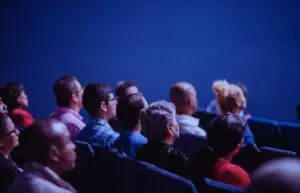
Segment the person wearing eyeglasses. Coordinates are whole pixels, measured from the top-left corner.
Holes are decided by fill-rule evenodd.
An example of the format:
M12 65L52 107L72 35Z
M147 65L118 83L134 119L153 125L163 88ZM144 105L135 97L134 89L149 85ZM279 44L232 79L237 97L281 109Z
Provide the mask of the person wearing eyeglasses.
M8 188L12 183L15 177L21 173L22 169L18 168L18 167L12 159L11 160L10 154L19 144L19 136L20 132L16 129L11 119L5 114L0 114L0 183L0 192L6 192Z
M116 116L117 97L114 96L112 88L108 84L94 83L92 84L88 84L85 88L83 96L83 105L90 117L90 119L85 128L77 134L76 140L84 141L89 143L92 145L96 145L100 147L112 147L115 140L119 137L119 133L113 130L111 126L109 125L108 120Z
M53 90L56 98L57 105L56 112L52 113L51 117L57 119L66 124L71 135L71 138L74 139L79 132L85 127L85 124L82 117L79 113L82 108L82 97L84 90L77 78L73 76L64 76L55 81L53 86Z

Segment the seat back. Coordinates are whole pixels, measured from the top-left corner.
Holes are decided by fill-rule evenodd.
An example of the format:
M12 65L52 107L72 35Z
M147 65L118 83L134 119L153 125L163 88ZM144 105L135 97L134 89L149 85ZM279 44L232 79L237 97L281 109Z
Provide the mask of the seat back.
M221 182L215 181L211 179L206 178L205 181L206 187L206 192L215 193L245 193L246 191L238 187L237 187L227 184Z
M163 193L169 192L176 193L195 193L198 191L197 190L193 183L189 180L172 173L169 172L163 169L161 169L153 165L146 162L141 161L137 161L137 180L136 184L137 186L137 192L144 193L154 193L152 192Z
M280 147L280 139L279 141L280 133L280 129L279 124L277 121L269 120L261 118L255 117L253 117L247 121L251 130L254 136L255 142L259 147L265 146L274 147Z
M204 138L200 137L184 132L180 132L180 138L175 141L174 146L179 149L190 158L191 158L197 149L203 148L207 146L207 140Z
M207 131L209 125L211 121L217 117L217 115L212 113L209 113L203 110L200 110L198 111L192 116L197 118L200 119L199 126L205 130Z
M286 149L294 151L298 151L300 146L300 139L299 141L300 133L300 125L299 123L285 122L281 122L279 126L280 126L283 140L284 141L283 148Z
M262 162L276 158L287 157L296 157L296 152L291 151L287 150L279 149L268 147L262 147L261 150L261 154Z

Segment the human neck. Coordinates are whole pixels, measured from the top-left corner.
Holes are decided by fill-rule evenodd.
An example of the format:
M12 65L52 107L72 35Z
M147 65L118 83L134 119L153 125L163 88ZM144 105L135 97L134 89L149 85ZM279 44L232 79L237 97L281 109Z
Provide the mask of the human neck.
M66 108L69 108L79 113L81 109L81 107L79 107L76 105L71 105L68 107Z
M186 107L181 107L183 108L176 108L176 113L179 115L187 115L191 116L193 113L190 109Z
M7 160L9 157L9 155L10 153L3 151L5 150L0 150L0 154L2 154L4 158L5 157Z
M173 139L169 138L166 139L162 141L162 142L169 145L173 145L174 141Z
M92 117L94 119L101 119L107 121L110 119L106 118L108 117L102 114L100 114Z

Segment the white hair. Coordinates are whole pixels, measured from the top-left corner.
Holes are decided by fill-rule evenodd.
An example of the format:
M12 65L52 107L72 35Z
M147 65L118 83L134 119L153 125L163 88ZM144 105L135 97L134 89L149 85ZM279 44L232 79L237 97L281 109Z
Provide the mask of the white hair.
M142 110L140 114L141 123L144 134L149 140L154 140L159 141L164 140L166 136L167 128L168 124L175 124L176 122L176 111L175 107L172 103L162 100L160 101L154 102L152 103L147 107Z

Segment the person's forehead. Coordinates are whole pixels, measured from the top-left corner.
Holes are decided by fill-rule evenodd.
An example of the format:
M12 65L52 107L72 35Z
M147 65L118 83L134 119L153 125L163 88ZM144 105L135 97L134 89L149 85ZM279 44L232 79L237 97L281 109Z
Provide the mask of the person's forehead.
M79 81L77 80L73 80L73 85L77 87L77 88L81 88L81 85Z
M130 86L130 87L126 89L126 95L130 95L135 94L139 92L139 89L135 86Z

